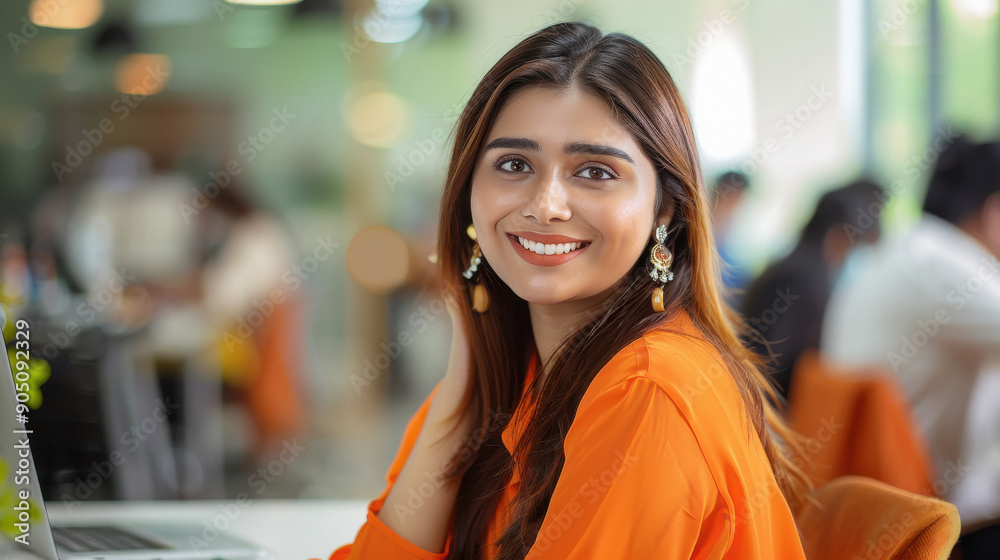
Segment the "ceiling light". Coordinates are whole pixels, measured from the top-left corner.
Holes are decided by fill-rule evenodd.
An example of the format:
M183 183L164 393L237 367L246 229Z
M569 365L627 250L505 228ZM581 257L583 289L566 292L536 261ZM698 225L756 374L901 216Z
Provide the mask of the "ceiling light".
M71 2L48 0L32 0L28 10L30 19L33 24L43 27L66 29L80 29L90 27L99 19L103 11L103 0L75 0Z

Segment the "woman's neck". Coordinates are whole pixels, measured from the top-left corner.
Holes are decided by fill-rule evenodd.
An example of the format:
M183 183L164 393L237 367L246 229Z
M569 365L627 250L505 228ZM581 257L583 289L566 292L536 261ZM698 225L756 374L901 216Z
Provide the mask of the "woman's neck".
M563 341L578 329L587 324L600 311L603 302L614 293L614 286L606 291L587 298L562 302L555 304L537 304L528 302L529 314L535 343L539 358L537 376L540 380L549 369L551 359Z

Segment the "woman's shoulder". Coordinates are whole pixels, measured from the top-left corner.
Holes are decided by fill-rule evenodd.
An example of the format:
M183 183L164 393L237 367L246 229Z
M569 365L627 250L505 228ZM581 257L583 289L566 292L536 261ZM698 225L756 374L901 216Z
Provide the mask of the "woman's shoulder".
M696 396L709 392L726 401L736 389L735 384L722 356L695 324L687 313L681 310L668 320L645 333L617 353L601 370L594 379L580 406L585 406L588 399L592 399L617 386L641 379L651 382L666 393L677 404L688 403Z

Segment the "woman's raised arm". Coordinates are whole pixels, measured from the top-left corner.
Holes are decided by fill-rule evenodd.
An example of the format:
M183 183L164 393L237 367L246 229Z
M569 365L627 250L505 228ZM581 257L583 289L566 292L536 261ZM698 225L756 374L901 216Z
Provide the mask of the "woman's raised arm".
M432 559L443 558L448 546L448 532L460 481L445 479L442 474L472 429L474 421L461 406L470 375L470 355L465 328L457 308L452 301L446 301L452 321L453 331L448 369L429 401L415 414L396 459L405 461L401 468L395 463L389 474L390 486L383 503L376 508L353 545L334 552L333 558L381 558L391 549L394 558ZM413 429L418 429L419 433L413 442Z

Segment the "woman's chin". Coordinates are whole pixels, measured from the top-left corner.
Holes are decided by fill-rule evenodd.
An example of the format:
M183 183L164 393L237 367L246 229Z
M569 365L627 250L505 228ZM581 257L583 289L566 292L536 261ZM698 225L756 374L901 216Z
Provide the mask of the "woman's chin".
M532 305L545 306L549 306L567 302L569 300L565 298L541 297L525 297L525 301Z
M521 290L515 289L514 293L531 305L548 306L574 303L578 304L582 301L592 299L596 294L587 293L583 294L566 290L544 290L536 288Z
M560 290L544 289L545 288L519 286L508 284L516 295L530 304L537 305L553 305L561 303L571 299L571 295Z

